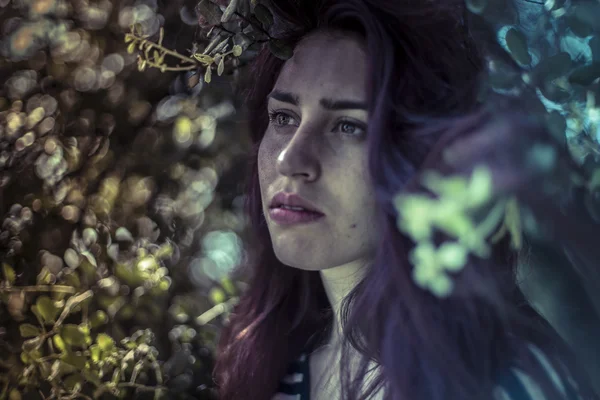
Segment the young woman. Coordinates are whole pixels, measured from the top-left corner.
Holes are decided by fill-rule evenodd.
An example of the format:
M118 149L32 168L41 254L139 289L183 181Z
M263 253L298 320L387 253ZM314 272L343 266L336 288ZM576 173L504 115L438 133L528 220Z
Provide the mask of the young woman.
M527 303L515 281L516 255L509 234L494 243L488 258L469 255L461 272L453 276L454 289L444 295L414 282L414 239L398 228L397 193L422 193L423 170L469 177L477 165L485 165L492 173L495 190L511 193L526 204L539 204L543 191L534 185L549 168L526 168L524 150L549 139L537 123L512 113L501 118L477 101L484 64L464 22L463 1L391 0L278 0L272 3L278 26L294 47L293 57L283 62L265 49L256 60L249 100L251 131L256 146L247 195L247 208L255 234L249 271L249 285L222 335L215 376L223 400L389 399L394 400L547 399L597 399L585 377L553 330ZM439 232L434 238L439 245L452 238Z

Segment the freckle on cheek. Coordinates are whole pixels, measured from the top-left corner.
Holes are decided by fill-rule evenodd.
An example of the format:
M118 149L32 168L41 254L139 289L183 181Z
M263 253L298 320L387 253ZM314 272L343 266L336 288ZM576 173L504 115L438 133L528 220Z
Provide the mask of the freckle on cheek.
M353 224L349 227L353 229L356 228L357 224Z

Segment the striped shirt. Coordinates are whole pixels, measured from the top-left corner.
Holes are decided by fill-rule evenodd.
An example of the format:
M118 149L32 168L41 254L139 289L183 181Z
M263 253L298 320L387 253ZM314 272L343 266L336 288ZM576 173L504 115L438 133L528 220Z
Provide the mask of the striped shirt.
M310 400L310 381L309 358L308 353L304 352L295 360L291 364L279 384L278 391L271 400ZM499 377L497 388L494 393L494 400L544 400L545 398L539 386L526 374L517 368L511 368ZM546 357L539 348L533 345L529 345L529 350L531 351L563 395L565 400L581 400L574 382L562 382Z

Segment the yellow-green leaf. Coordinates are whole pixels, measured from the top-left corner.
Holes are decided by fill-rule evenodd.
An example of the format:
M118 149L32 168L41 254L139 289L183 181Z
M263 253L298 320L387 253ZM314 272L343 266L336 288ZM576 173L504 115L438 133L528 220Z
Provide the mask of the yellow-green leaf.
M221 58L221 59L218 65L218 71L217 69L218 75L219 76L221 76L223 74L224 70L224 58Z
M77 368L77 369L81 369L85 368L86 364L87 358L86 356L73 353L69 352L65 353L61 356L62 361Z
M101 354L102 352L98 344L92 344L89 349L91 356L92 361L95 363L99 362L101 358Z
M26 323L19 326L20 332L22 337L34 337L39 335L42 333L40 328L31 324Z
M59 312L59 309L55 306L53 301L49 297L44 295L39 297L36 302L37 310L42 318L46 323L54 323Z
M204 80L206 83L210 83L211 81L212 75L212 71L210 67L207 67L204 78Z
M206 65L208 65L212 64L213 60L213 57L208 55L197 53L198 54L194 54L194 58Z
M457 271L463 268L467 261L468 252L466 248L462 245L458 243L447 242L441 245L438 251L437 255L439 262L449 270L453 271Z
M236 295L236 290L235 286L230 278L226 277L221 280L221 285L229 295L234 296Z
M91 327L92 329L96 328L101 325L105 324L108 320L108 317L106 313L102 310L98 310L90 317L90 321Z
M97 335L96 341L99 347L102 351L110 351L114 348L115 344L115 343L112 337L106 334L102 333L101 333Z
M239 57L241 55L243 50L241 46L239 45L235 45L232 50L232 52L235 57Z
M65 342L61 336L57 334L53 336L53 341L55 346L62 352L63 352L67 351L67 347Z
M86 337L85 333L81 331L78 325L72 324L67 324L63 326L61 335L67 345L83 347L86 346Z
M8 400L21 400L22 398L21 394L18 390L13 388L10 392L8 398Z
M209 294L209 297L212 303L215 305L222 303L226 301L227 297L225 293L222 289L218 288L212 288Z
M10 285L13 285L16 279L16 275L14 270L11 266L6 263L3 263L3 273L6 280Z

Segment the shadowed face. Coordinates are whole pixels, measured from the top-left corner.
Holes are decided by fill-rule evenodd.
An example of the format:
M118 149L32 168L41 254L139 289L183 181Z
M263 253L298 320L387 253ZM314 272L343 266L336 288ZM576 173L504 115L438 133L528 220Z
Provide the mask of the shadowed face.
M359 38L337 32L320 32L307 37L296 47L293 57L286 62L268 99L270 122L260 145L258 157L259 177L263 209L276 256L283 264L307 270L319 270L348 265L358 268L371 261L376 246L375 199L367 167L367 124L368 120L366 87L367 59L363 42ZM269 206L274 195L281 191L297 193L325 215L315 221L292 224L281 224L271 217Z

